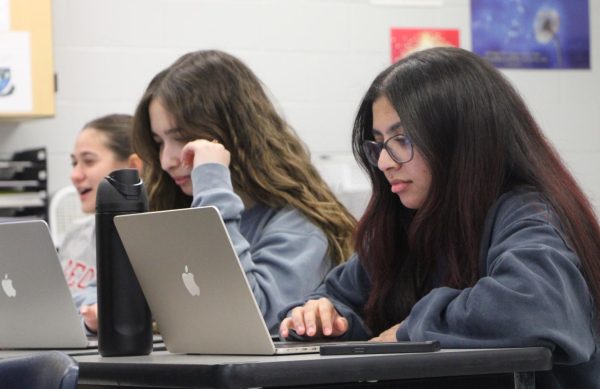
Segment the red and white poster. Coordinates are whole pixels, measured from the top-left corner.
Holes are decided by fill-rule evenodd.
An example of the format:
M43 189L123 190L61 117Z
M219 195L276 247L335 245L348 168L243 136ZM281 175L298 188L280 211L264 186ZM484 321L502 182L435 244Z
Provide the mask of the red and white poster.
M455 29L443 29L413 28L409 29L403 28L391 28L391 59L393 63L413 52L432 47L447 46L459 47L459 30Z

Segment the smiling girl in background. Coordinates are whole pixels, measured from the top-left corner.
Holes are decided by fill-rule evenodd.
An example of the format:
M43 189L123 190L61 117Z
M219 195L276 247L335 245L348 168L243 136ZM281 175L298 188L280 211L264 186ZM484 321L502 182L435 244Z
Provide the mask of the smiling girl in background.
M71 158L72 163L71 180L79 195L82 211L91 215L72 227L67 233L59 249L59 253L64 272L75 302L83 316L88 329L96 332L96 323L97 317L96 310L96 249L95 220L93 216L95 212L97 188L100 182L111 172L118 169L129 168L141 169L141 163L139 159L132 151L131 142L132 116L123 114L113 114L95 119L85 125L77 136Z

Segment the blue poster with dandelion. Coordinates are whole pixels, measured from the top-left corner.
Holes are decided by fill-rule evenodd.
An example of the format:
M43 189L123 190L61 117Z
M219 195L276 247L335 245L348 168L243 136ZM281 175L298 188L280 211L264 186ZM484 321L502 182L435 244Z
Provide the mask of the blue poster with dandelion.
M590 25L588 0L471 0L472 44L472 51L486 58L499 68L569 69L590 69Z

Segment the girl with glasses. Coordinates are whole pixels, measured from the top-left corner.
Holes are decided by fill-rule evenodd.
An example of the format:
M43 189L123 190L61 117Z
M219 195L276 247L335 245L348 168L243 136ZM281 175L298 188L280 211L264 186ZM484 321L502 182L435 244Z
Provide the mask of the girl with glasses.
M356 157L369 174L372 184L372 197L356 231L356 255L332 271L318 290L282 311L281 335L289 338L291 329L304 338L325 337L349 340L400 341L439 340L443 348L478 348L546 346L553 350L554 370L538 374L537 384L546 388L600 388L600 359L598 355L597 316L600 303L600 228L590 202L543 134L518 93L492 65L472 53L458 48L435 48L416 53L387 68L373 82L361 104L354 124L353 149Z
M134 148L145 164L145 177L151 211L200 206L215 206L220 211L256 299L269 329L276 333L278 322L277 313L286 305L316 288L333 265L342 263L352 251L351 239L355 223L354 218L334 196L313 165L304 145L292 129L278 113L255 74L239 59L220 51L198 51L183 55L169 67L157 74L150 83L137 108L134 120Z

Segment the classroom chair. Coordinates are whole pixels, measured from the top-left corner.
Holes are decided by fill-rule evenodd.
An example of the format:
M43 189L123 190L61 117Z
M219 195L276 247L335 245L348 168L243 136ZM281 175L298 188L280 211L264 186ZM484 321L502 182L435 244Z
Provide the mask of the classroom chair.
M87 216L82 211L79 196L74 186L70 185L57 190L51 197L49 207L49 225L53 240L56 247L60 247L65 234L76 222Z
M77 385L79 373L79 368L77 362L65 353L57 351L46 351L19 357L13 357L0 360L0 388L7 389L75 389Z

